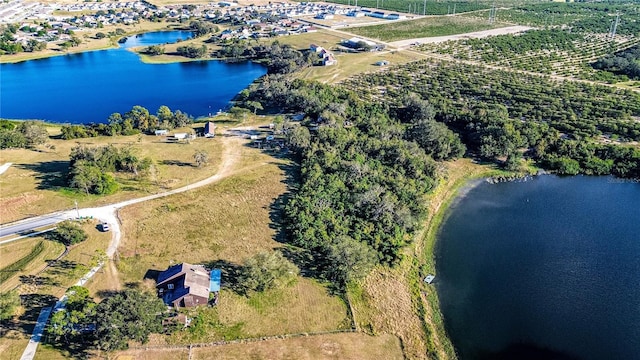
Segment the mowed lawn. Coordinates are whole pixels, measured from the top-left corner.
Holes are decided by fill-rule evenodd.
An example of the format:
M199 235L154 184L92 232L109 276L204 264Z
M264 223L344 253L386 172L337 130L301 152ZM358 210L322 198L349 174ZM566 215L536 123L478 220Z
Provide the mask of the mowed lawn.
M467 33L503 27L506 25L497 23L489 24L487 20L453 16L433 16L414 20L391 22L385 24L359 27L350 28L348 31L354 34L382 41L393 41L426 37L444 36Z
M103 205L176 188L215 174L223 150L219 140L199 138L189 144L168 143L164 138L151 135L135 135L130 136L103 137L69 140L50 139L48 143L51 147L42 147L37 150L19 149L10 149L0 150L0 165L9 162L14 163L0 178L0 223L5 223L55 211L74 208L74 199L80 207ZM118 147L132 147L135 154L141 158L150 157L154 162L154 170L149 178L139 181L129 174L118 174L117 178L121 189L114 194L107 196L95 196L65 189L71 149L79 144L91 147L105 146L111 144ZM210 164L201 168L194 167L193 153L197 150L204 150L209 154ZM60 131L52 126L49 131L54 134ZM158 109L150 109L154 112Z
M246 141L230 139L229 145L236 159L227 177L216 183L182 194L126 207L120 212L124 237L120 247L117 265L123 284L134 284L151 289L154 282L145 278L149 270L162 271L172 264L186 262L224 268L223 287L217 307L193 309L192 316L202 319L201 330L185 330L169 337L157 336L153 338L153 344L206 342L224 339L251 338L262 336L321 331L351 328L346 305L340 297L330 295L325 285L309 278L299 277L293 286L248 296L240 295L231 290L226 270L239 266L249 257L261 251L271 251L284 245L276 240L279 236L280 206L288 190L286 183L295 169L291 160L263 153L257 149L246 146Z

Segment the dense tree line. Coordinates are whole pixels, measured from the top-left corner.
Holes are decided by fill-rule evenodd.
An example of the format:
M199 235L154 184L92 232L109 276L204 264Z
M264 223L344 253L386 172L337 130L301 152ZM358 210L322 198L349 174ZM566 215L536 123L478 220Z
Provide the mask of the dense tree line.
M593 66L595 69L607 71L619 75L624 75L631 79L640 79L640 44L633 47L617 53L608 55L594 63Z
M176 51L178 55L190 58L200 58L204 57L207 53L207 49L206 45L199 46L189 45L185 45L183 46L179 46Z
M0 149L15 148L34 148L39 145L43 144L48 140L49 135L43 123L38 121L18 121L14 122L6 120L0 120Z
M514 165L523 154L537 161L544 167L564 173L611 174L626 177L640 177L639 150L621 145L608 145L602 142L602 136L620 140L640 140L640 124L635 119L640 113L640 95L633 92L574 82L556 82L545 77L519 74L466 65L423 61L398 67L385 73L364 75L346 82L346 86L371 99L380 99L392 105L401 103L408 92L414 92L433 105L436 119L447 124L462 136L467 148L488 159L501 159L505 165Z
M303 126L284 125L283 130L290 147L296 151L301 161L301 186L285 208L287 228L292 244L312 251L321 276L339 286L365 275L374 264L395 264L401 257L401 249L408 244L426 212L424 196L435 185L437 169L435 159L448 159L460 156L465 150L460 138L445 125L436 121L430 104L414 96L408 95L400 105L391 107L375 102L365 103L354 93L343 88L298 80L279 75L268 75L252 92L249 98L259 100L269 107L277 107L292 111L304 111L308 117Z
M159 129L171 129L186 126L193 122L193 118L177 109L174 113L166 106L160 106L156 114L151 114L148 109L141 106L136 105L129 111L123 114L119 113L112 113L107 120L107 124L101 123L97 124L75 125L63 125L61 129L63 139L73 139L100 136L133 135L142 132L149 132Z
M288 44L280 44L277 40L269 45L260 44L252 47L248 42L242 41L238 41L223 46L217 53L217 57L227 58L233 60L244 60L249 59L261 62L265 64L270 74L289 74L312 65L317 58L317 55L307 52L298 51Z
M70 169L68 177L68 184L71 188L75 188L89 194L109 194L115 192L118 186L112 173L117 172L130 173L136 175L143 175L152 167L152 160L149 158L140 158L134 153L133 149L128 147L118 148L112 145L101 147L89 147L80 145L73 148L70 155Z

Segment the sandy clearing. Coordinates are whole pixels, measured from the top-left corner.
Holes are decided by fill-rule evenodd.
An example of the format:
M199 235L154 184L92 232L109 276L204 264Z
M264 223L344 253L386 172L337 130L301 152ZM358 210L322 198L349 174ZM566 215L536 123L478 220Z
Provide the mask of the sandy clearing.
M481 38L500 35L520 33L534 28L525 26L511 26L502 28L480 31L476 32L444 36L419 38L402 40L388 43L389 45L400 48L407 47L414 43L439 43L454 40L460 40L474 38Z

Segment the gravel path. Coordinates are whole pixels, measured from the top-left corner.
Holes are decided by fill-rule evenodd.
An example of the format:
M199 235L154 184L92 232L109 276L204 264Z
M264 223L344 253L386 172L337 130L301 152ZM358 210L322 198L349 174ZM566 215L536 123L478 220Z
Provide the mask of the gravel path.
M438 43L453 40L457 40L473 38L482 38L491 36L520 33L533 28L525 26L511 26L502 28L480 31L476 32L452 35L448 36L430 37L401 40L387 43L392 46L400 48L404 48L416 43Z

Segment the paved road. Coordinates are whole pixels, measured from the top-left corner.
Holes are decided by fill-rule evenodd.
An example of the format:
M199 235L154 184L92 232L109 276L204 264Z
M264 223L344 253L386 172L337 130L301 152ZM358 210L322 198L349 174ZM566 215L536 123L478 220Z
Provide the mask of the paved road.
M117 210L126 206L187 191L216 182L231 174L231 169L238 157L234 155L240 147L241 141L238 137L222 138L225 146L222 163L217 173L208 178L180 188L168 191L101 207L73 210L41 216L2 226L6 234L16 234L20 231L28 231L42 226L51 225L64 220L78 216L85 217L93 217L110 224L112 238L105 254L111 259L115 254L120 243L121 233L120 226L117 216ZM32 360L40 340L40 334L48 321L50 312L43 311L38 319L31 339L20 360ZM81 278L75 285L83 286L104 264L100 263ZM66 294L54 305L53 312L64 309L67 298Z
M52 226L64 220L74 217L75 211L67 211L65 212L59 212L33 218L31 218L13 223L0 225L0 237L4 237L12 235L19 236L23 235L36 229L48 226ZM11 240L0 242L0 244L7 242Z

